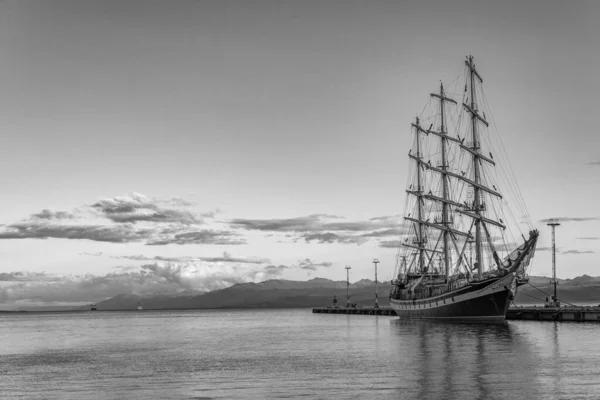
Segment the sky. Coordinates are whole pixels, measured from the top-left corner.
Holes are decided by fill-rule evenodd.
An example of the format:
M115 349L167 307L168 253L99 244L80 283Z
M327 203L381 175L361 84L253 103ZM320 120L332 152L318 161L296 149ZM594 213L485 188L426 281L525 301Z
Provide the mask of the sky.
M598 277L600 245L600 138L597 127L600 57L599 3L594 1L207 1L6 1L0 5L0 309L23 305L96 302L123 292L154 293L215 290L239 282L278 278L303 280L319 277L342 280L349 264L352 281L374 277L373 258L379 259L379 280L392 278L397 250L392 244L400 231L412 140L410 125L442 81L451 83L462 74L465 55L474 55L502 139L531 217L540 234L532 275L551 275L551 236L546 221L557 217L557 266L560 279L586 274Z

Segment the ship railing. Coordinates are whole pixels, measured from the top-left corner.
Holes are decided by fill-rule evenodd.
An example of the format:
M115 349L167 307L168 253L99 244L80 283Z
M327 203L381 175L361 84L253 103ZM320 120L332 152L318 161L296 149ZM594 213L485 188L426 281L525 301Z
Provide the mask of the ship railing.
M432 286L417 288L417 290L410 290L406 289L401 292L392 292L390 295L391 298L403 300L420 300L443 295L450 292L468 286L468 280L463 278L463 279L456 280L447 284L434 287Z

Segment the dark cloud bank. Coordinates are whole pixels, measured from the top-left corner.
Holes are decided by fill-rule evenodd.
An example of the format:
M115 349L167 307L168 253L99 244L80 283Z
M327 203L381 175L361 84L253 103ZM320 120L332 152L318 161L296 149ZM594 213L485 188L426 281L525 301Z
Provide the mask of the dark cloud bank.
M308 243L362 244L371 239L380 240L380 247L389 247L390 241L384 238L399 237L406 229L399 216L385 216L373 218L366 221L345 221L343 217L326 214L314 214L301 217L282 219L233 219L219 229L206 227L206 219L212 219L217 211L208 212L198 215L187 209L192 203L180 198L174 198L166 200L153 199L137 193L126 196L104 199L72 211L55 211L46 209L32 215L27 219L4 226L0 231L0 239L56 239L87 240L110 243L129 243L136 242L151 246L182 245L243 245L247 243L246 238L238 231L261 231L267 236L283 233L293 241L303 240Z
M230 221L230 225L235 228L273 233L284 233L295 240L303 240L307 242L350 244L361 244L372 238L399 237L407 228L401 224L400 216L387 216L372 218L367 221L339 221L340 217L321 214L314 214L308 216L284 219L235 219Z
M192 244L237 245L245 244L246 240L234 231L201 228L205 223L205 218L212 218L216 212L208 212L198 216L185 208L193 204L179 197L166 200L152 199L140 194L135 194L102 200L72 212L45 210L31 215L28 219L4 226L0 233L0 239L54 239L88 240L111 243L124 243L139 242L155 246L174 244L183 245Z

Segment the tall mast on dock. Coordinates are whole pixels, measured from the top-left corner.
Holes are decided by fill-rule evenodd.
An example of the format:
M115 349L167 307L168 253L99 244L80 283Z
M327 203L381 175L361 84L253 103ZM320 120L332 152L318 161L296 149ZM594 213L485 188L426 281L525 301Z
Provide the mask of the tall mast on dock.
M552 231L552 264L553 284L554 288L553 303L556 304L557 300L557 289L556 268L556 260L555 255L556 251L555 240L555 230L556 226L560 226L560 223L556 222L552 222L547 224L547 225L551 227Z
M431 96L439 99L441 116L441 124L439 133L437 136L441 139L442 153L442 163L441 167L442 183L442 225L448 228L450 224L448 210L449 202L448 178L447 171L448 167L447 156L447 133L445 123L445 117L444 102L450 102L456 105L456 101L446 97L445 98L443 84L440 82L440 95L432 93ZM450 259L449 236L450 233L447 229L442 232L443 236L444 256L445 275L447 279L450 274ZM430 129L430 133L434 133Z
M349 307L350 303L349 302L349 271L351 268L348 264L345 268L347 272L347 300L346 307Z
M375 308L377 308L379 307L378 300L378 287L377 270L377 266L380 261L377 259L375 259L372 261L375 267Z

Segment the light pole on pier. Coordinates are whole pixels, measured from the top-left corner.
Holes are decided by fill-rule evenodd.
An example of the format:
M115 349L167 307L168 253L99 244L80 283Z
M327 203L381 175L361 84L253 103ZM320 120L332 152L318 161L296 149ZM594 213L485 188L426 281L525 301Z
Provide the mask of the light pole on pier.
M553 304L555 307L558 303L557 296L557 291L556 268L556 259L555 255L556 251L555 240L555 230L556 226L560 226L560 223L556 222L551 222L546 225L551 226L552 232L552 261L553 283L554 287Z
M348 308L350 306L349 299L349 271L351 268L351 267L347 265L345 268L347 272L347 300L346 307Z
M378 289L377 270L377 265L379 262L379 260L374 258L373 263L375 266L375 306L373 307L377 308L379 307L378 302Z

